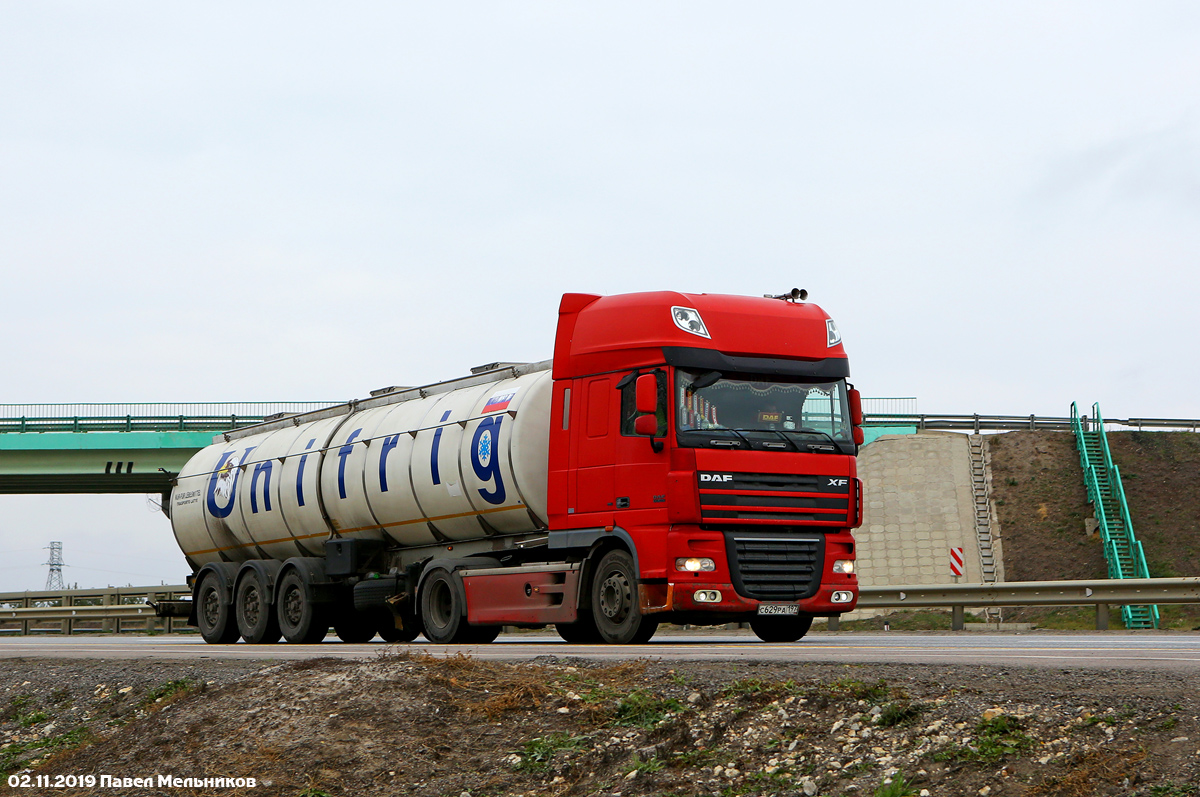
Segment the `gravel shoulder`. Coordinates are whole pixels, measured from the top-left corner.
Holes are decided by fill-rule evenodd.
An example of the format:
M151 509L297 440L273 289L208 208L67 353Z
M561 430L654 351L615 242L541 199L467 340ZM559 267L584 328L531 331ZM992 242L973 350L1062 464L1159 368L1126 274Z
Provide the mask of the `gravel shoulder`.
M316 659L293 663L12 660L0 664L0 760L7 776L254 777L256 787L8 789L6 793L165 795L253 794L297 797L398 795L495 797L523 795L721 795L1135 795L1178 797L1196 794L1200 776L1200 696L1177 676L1164 672L1090 671L944 666L625 662L616 665L552 657L515 664L403 654L364 660Z

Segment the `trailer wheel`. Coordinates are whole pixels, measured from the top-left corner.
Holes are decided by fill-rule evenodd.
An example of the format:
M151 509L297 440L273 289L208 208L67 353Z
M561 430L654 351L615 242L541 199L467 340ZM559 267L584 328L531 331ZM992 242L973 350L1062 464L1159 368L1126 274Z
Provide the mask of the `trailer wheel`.
M594 572L591 587L592 617L601 641L613 644L639 644L648 640L657 628L657 622L643 617L640 608L637 583L637 576L632 557L623 550L612 550L603 556Z
M235 599L235 605L237 628L243 639L249 644L271 644L279 641L282 635L274 608L266 599L267 593L260 574L252 570L247 570L238 583Z
M430 641L439 644L468 644L477 642L475 631L479 630L470 626L466 621L462 594L450 571L444 568L438 567L429 572L423 579L420 591L420 612L425 635Z
M812 624L814 618L810 615L800 615L792 617L755 617L750 620L750 625L755 634L764 642L793 642L797 641L806 635Z
M204 576L197 592L197 621L202 638L209 644L230 644L236 642L240 634L232 607L219 574L210 572Z
M347 643L363 643L368 642L376 636L377 628L373 618L363 613L348 609L343 609L343 613L334 620L333 627L336 634L341 641Z
M310 644L322 641L329 631L329 621L325 608L312 600L311 588L304 576L297 569L289 569L281 581L277 593L277 619L283 635L290 643Z

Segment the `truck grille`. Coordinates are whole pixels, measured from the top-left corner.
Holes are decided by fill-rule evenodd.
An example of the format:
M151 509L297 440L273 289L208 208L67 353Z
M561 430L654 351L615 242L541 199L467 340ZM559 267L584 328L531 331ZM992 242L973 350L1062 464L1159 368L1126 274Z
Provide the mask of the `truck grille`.
M813 596L819 586L824 562L824 540L822 536L772 535L735 531L726 534L726 546L732 581L736 591L742 596L762 601L793 601Z
M713 473L700 472L698 476L701 520L706 526L737 525L778 525L845 526L849 522L852 478L795 474Z

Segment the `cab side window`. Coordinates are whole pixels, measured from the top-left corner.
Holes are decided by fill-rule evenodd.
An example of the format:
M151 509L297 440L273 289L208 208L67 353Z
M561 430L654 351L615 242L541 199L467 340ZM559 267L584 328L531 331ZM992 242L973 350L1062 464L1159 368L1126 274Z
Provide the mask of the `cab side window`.
M667 410L668 398L666 372L660 370L650 371L635 371L625 375L616 386L621 393L620 422L620 432L622 436L638 436L634 429L635 420L637 416L636 407L636 378L645 373L654 373L656 378L658 411L657 415L658 425L655 437L667 437Z

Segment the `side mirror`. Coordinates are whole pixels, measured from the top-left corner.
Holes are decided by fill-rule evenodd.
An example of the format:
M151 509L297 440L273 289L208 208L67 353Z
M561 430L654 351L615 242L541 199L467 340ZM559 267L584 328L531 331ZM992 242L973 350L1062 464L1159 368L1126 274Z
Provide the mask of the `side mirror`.
M851 415L851 423L856 427L863 425L863 415L861 395L857 389L852 388L848 390L849 407Z
M862 446L865 439L865 435L863 429L859 426L854 426L852 429L853 438L855 445Z
M642 414L648 413L653 414L658 411L658 400L657 379L654 373L640 375L636 380L635 399L635 406L637 413Z
M651 414L644 414L636 418L634 424L634 429L637 435L655 437L658 427L658 421L655 415Z

